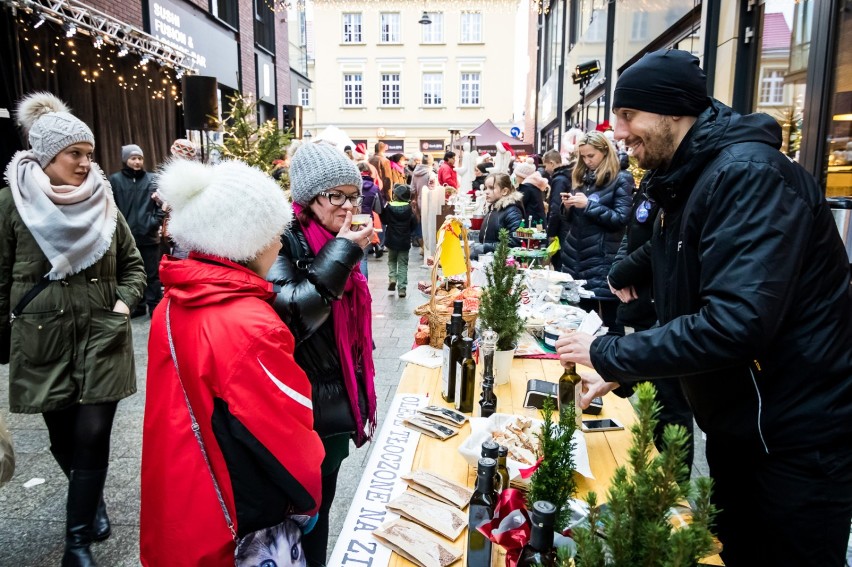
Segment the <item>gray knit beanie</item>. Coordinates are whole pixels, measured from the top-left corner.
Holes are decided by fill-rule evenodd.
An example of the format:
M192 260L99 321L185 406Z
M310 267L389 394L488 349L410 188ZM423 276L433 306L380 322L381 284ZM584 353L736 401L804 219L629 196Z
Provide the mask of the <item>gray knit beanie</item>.
M56 96L47 92L36 92L26 97L19 103L16 114L18 120L28 137L32 151L36 156L41 167L45 168L61 150L76 143L86 142L95 145L94 135L87 125L71 113L69 108Z
M349 185L356 187L360 191L362 184L362 179L356 165L343 153L334 146L321 142L302 144L292 156L289 171L291 195L293 202L306 206L319 194L335 187Z
M140 146L133 144L128 145L122 146L121 151L121 157L122 163L126 163L131 157L137 155L144 158L144 154Z

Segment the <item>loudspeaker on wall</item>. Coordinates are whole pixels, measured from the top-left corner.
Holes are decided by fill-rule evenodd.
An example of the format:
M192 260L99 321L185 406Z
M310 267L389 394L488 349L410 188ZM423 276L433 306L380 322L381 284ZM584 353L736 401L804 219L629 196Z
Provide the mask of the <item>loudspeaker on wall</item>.
M184 125L187 130L208 130L215 129L216 118L218 114L218 83L215 77L192 75L187 75L182 78L184 121Z

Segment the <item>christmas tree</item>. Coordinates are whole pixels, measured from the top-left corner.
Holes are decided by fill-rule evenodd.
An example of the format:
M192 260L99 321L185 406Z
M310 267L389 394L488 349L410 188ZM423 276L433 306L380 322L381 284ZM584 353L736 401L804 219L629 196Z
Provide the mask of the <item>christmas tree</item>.
M518 312L524 287L521 282L518 268L514 261L508 262L508 231L502 228L499 232L499 241L495 250L493 261L485 268L487 284L481 295L478 317L482 329L491 329L498 333L497 350L514 350L524 327L524 322Z
M554 504L557 510L556 531L562 531L568 524L570 517L570 511L567 507L568 502L577 493L577 483L574 477L575 465L572 452L575 444L573 434L576 429L575 410L573 401L558 414L558 423L553 422L554 405L551 399L546 399L542 411L543 423L539 434L541 462L531 478L530 489L527 500L528 509L532 509L533 502L544 500Z
M624 467L618 467L609 491L607 508L599 509L594 491L589 493L587 501L591 509L588 527L574 528L573 535L578 545L576 567L615 567L645 565L655 565L675 567L690 567L713 552L714 540L710 528L716 511L710 501L712 479L697 478L694 485L689 482L686 462L688 434L682 426L666 425L663 437L663 451L654 457L653 433L660 407L655 400L655 388L648 382L636 387L638 422L632 426L633 442L629 452L630 472ZM684 501L689 502L692 509L692 520L687 526L675 528L670 520L670 511ZM598 529L605 533L605 540L597 535Z
M229 98L230 112L222 119L217 121L216 127L223 132L222 142L214 146L224 159L236 159L258 168L271 175L277 166L273 162L283 159L293 136L290 132L279 129L276 120L270 120L258 125L257 114L257 102L240 93L236 93ZM284 189L289 189L289 181L286 171L277 179Z

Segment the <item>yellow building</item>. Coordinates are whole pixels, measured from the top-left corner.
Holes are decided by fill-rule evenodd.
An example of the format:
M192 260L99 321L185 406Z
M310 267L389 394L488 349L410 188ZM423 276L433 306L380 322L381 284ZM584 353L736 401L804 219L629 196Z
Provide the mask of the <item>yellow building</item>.
M464 4L440 0L423 3L398 1L344 3L333 0L315 0L309 11L313 58L309 72L312 84L303 116L306 136L315 135L331 124L344 130L354 142L366 142L370 152L379 139L389 144L389 153L426 151L439 156L450 142L450 128L466 133L489 118L507 134L513 126L517 0L473 0ZM431 24L420 24L425 6Z

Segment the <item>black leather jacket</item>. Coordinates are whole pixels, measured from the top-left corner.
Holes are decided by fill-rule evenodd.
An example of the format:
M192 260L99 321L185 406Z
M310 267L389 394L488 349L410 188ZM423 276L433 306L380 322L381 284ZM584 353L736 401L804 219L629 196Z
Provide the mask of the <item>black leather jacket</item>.
M290 229L282 235L282 248L276 261L266 278L281 287L272 306L294 335L296 343L294 356L297 363L306 373L312 385L312 396L315 422L314 427L321 437L339 433L355 431L355 421L352 415L340 364L331 311L332 302L342 297L348 277L363 256L362 249L349 240L338 238L331 239L314 258L298 222L294 221ZM362 391L360 398L362 416L367 420L366 397Z

